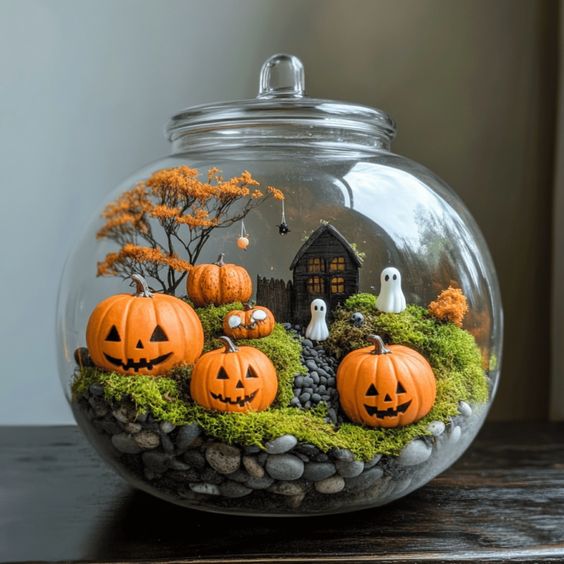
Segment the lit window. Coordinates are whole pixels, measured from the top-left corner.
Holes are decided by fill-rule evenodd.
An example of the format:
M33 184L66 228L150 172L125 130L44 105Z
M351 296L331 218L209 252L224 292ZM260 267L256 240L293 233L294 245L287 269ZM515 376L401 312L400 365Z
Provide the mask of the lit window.
M344 271L346 266L345 262L345 258L341 256L342 257L336 257L330 260L330 271Z
M324 282L322 278L318 276L311 276L307 281L307 287L308 293L313 294L322 294L324 291Z
M331 293L333 294L337 294L344 293L345 291L345 282L343 277L333 277L331 280Z
M307 271L310 272L323 272L325 269L325 267L323 259L319 258L308 258L307 263Z

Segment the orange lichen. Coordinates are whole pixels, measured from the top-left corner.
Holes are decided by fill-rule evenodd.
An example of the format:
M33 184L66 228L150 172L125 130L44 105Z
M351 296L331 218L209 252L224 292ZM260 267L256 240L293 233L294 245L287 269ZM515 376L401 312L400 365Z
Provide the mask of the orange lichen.
M259 189L260 183L254 179L249 171L244 171L238 176L225 180L218 169L213 167L208 170L206 181L200 180L198 170L187 166L179 166L155 171L148 179L139 183L106 206L102 214L105 222L97 233L97 238L106 238L112 240L120 246L120 251L109 253L98 265L98 276L117 275L127 279L133 272L152 277L158 281L165 292L173 293L190 268L196 261L213 229L217 227L228 227L245 218L250 211L269 197L279 200L284 200L283 192L270 185L265 193ZM161 272L163 268L167 269L166 275Z
M468 310L468 302L461 289L450 286L440 293L436 300L430 303L428 307L429 313L434 317L439 320L447 322L451 322L461 328L463 320Z

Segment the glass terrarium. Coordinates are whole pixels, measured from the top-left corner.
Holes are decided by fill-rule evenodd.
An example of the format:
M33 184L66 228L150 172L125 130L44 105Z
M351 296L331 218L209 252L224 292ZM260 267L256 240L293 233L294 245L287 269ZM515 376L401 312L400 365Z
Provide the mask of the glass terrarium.
M306 97L302 64L294 56L275 55L263 65L257 99L193 107L174 116L167 126L171 155L140 170L118 187L98 210L67 263L61 284L57 324L61 379L76 420L102 457L134 486L174 503L203 510L250 515L307 515L343 512L385 504L418 488L452 464L470 444L484 420L497 387L501 355L502 312L495 272L484 240L464 205L439 178L421 165L389 151L396 127L387 113L364 106Z

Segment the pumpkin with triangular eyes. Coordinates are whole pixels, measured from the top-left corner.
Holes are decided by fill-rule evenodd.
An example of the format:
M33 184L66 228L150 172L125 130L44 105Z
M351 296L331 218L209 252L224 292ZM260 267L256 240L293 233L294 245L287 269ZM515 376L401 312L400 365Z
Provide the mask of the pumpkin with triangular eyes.
M205 408L225 412L237 412L260 411L267 409L274 401L278 387L278 381L275 367L267 356L259 350L253 347L247 346L236 347L229 337L219 337L225 347L203 354L196 363L192 372L190 389L191 395L194 401Z
M185 302L173 296L150 292L146 282L141 276L136 274L132 276L138 289L135 294L119 294L108 297L97 305L89 318L86 334L87 346L93 362L99 368L124 374L161 375L168 372L176 365L185 363L192 364L202 354L204 338L202 325L195 311Z
M229 312L224 316L223 323L224 334L234 339L257 339L265 337L271 334L275 325L275 319L273 313L267 308L263 306L253 306L250 304L246 304L243 310L233 310Z
M338 368L336 376L340 405L351 421L371 427L394 427L403 426L417 422L432 409L436 396L436 381L431 367L425 358L413 349L400 345L385 346L383 341L378 335L372 335L367 338L375 345L352 351L343 359Z

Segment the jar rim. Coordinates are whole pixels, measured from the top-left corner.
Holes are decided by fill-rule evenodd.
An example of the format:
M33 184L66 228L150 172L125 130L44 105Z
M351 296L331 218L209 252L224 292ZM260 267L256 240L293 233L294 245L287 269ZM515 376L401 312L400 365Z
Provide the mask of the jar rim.
M190 107L172 116L167 125L166 132L168 139L173 142L186 133L244 127L266 127L274 125L288 125L307 128L313 126L332 130L339 129L377 137L384 137L390 142L396 134L396 124L389 114L377 108L346 102L308 97L305 93L303 65L296 56L284 54L272 55L263 65L260 74L259 95L253 99L206 104Z

